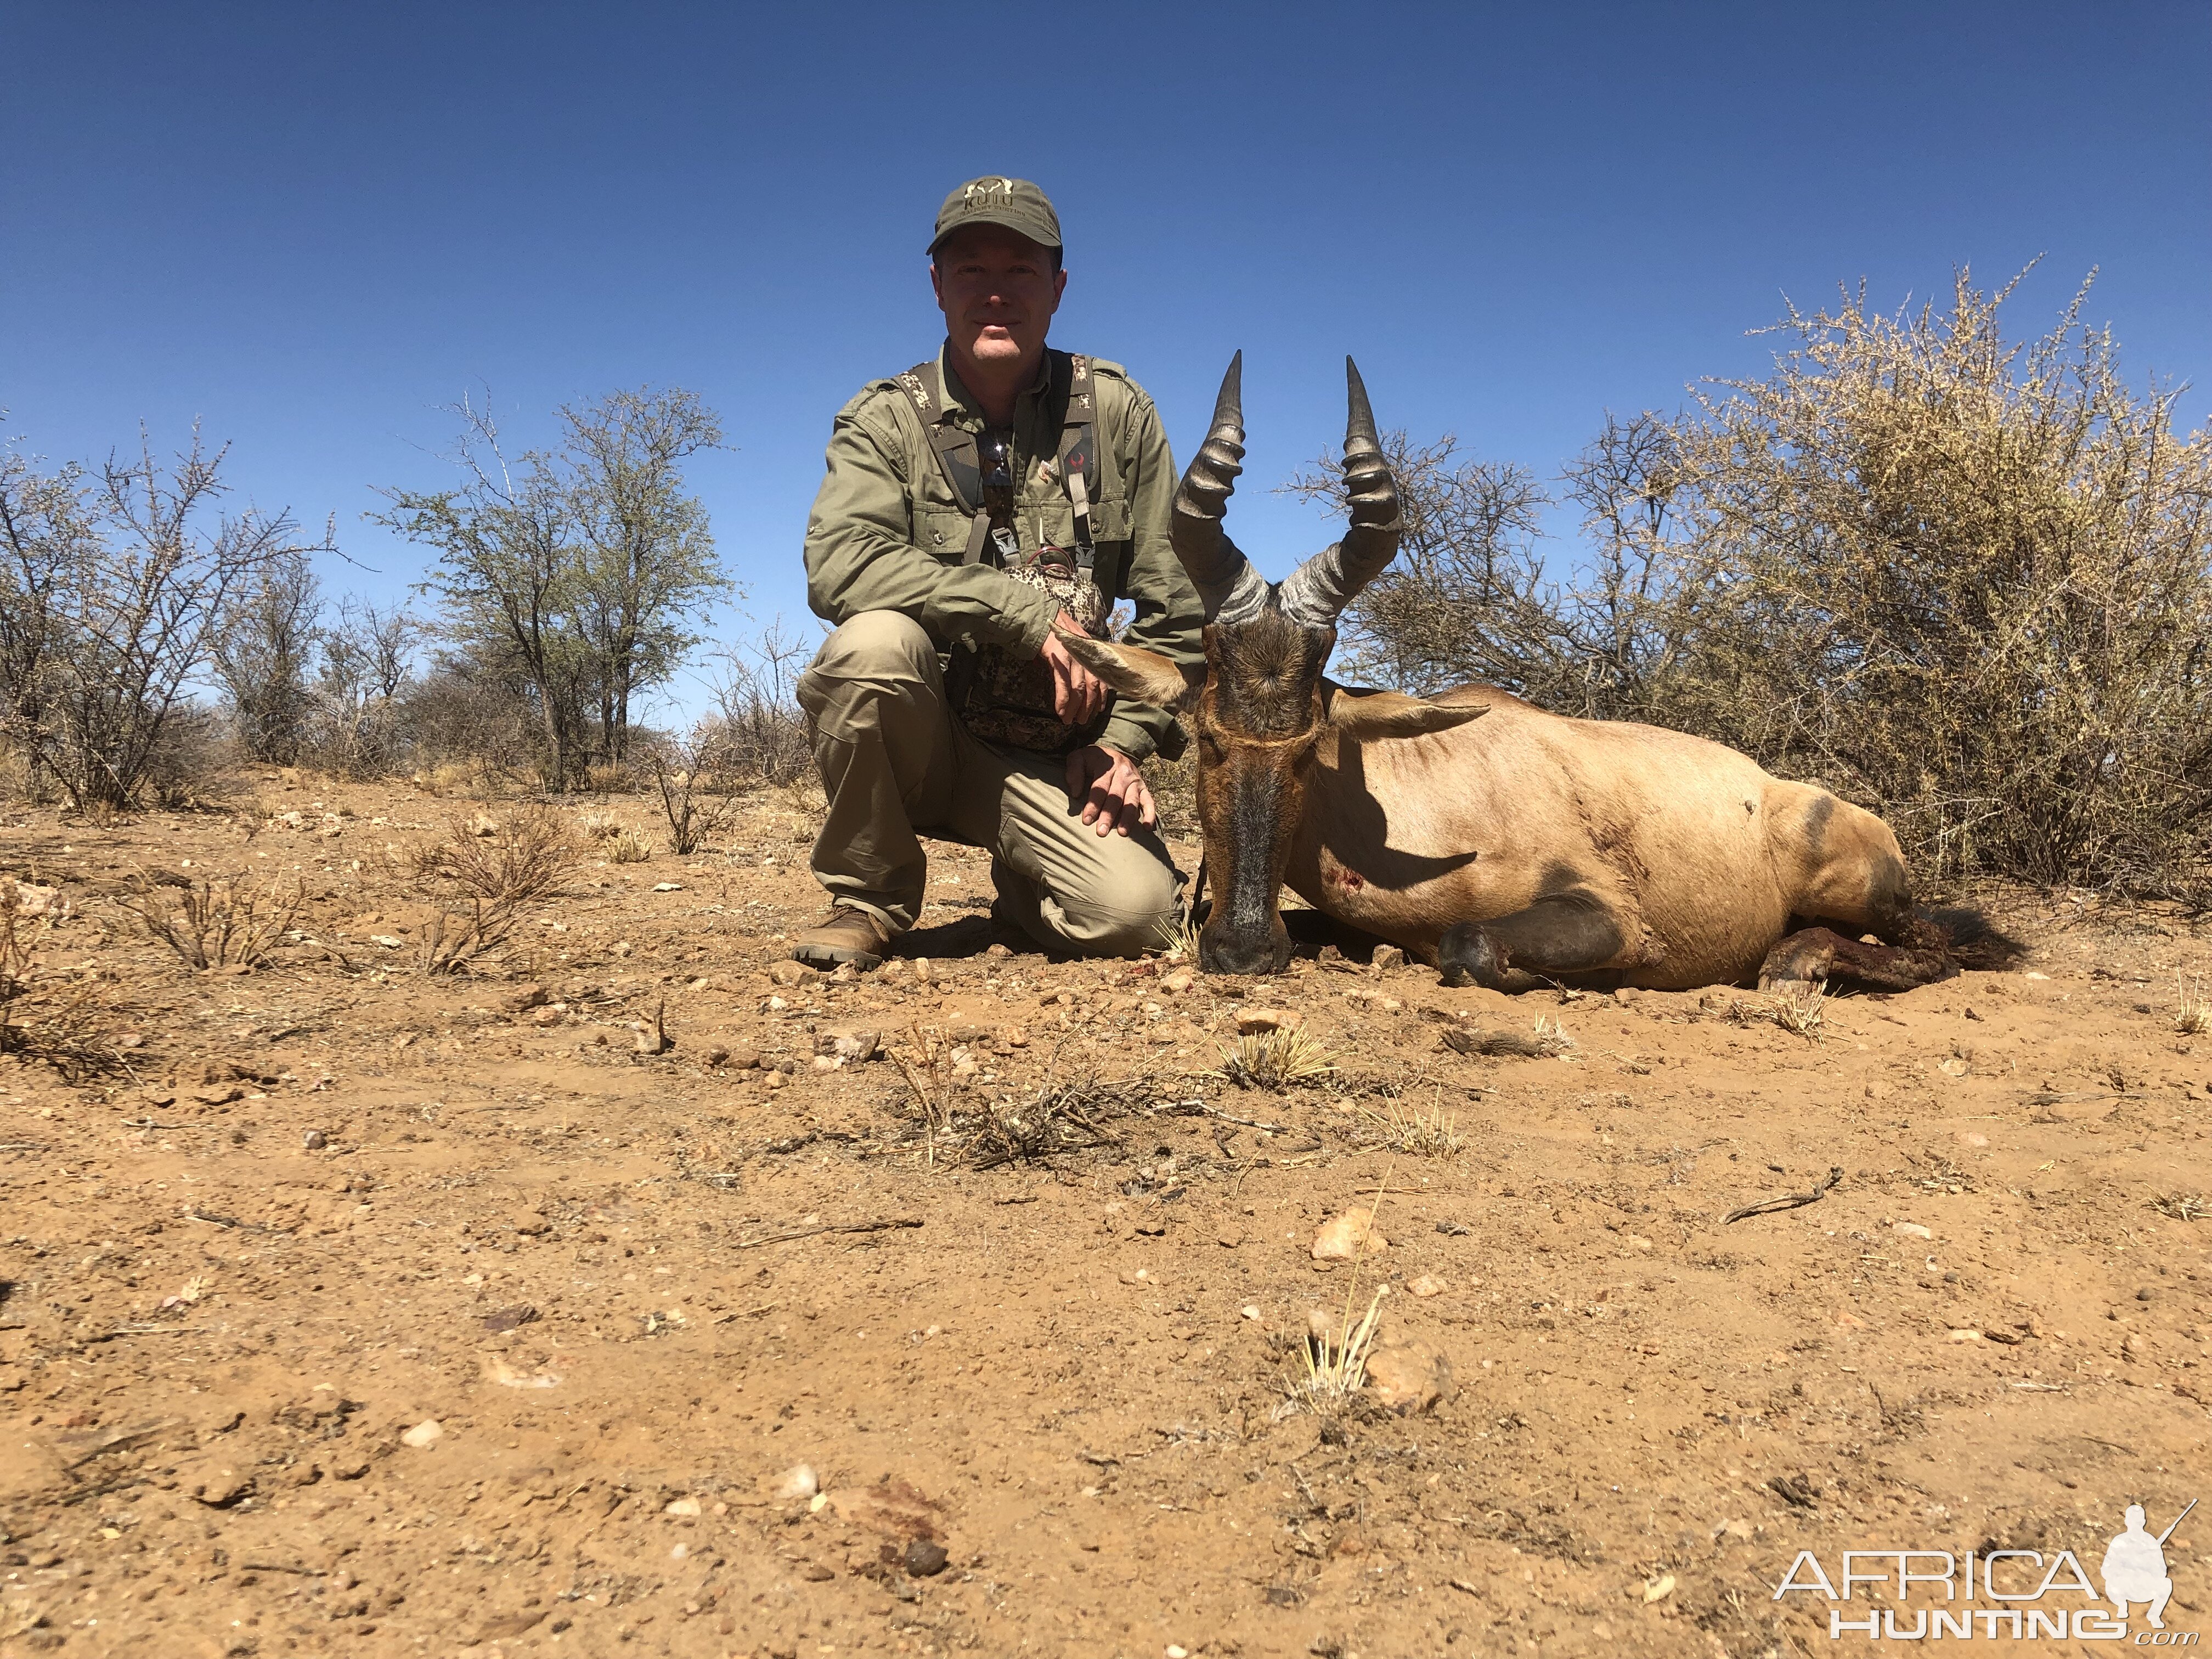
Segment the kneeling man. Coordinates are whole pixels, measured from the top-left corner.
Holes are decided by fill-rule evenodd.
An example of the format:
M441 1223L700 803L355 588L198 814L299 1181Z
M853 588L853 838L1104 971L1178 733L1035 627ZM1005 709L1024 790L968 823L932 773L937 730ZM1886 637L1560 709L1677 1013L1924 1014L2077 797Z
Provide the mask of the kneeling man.
M817 967L876 965L921 911L927 866L920 833L990 848L998 899L993 915L1047 949L1125 955L1159 945L1176 915L1180 880L1160 840L1141 762L1180 752L1182 732L1162 710L1122 705L1054 637L1054 625L1101 638L1117 600L1134 606L1127 639L1185 663L1201 659L1201 606L1169 543L1170 506L1177 476L1156 409L1117 364L1048 349L1045 337L1066 285L1057 215L1034 184L994 176L961 185L943 204L930 246L932 281L948 334L935 358L866 387L837 416L805 548L811 608L836 629L797 686L830 805L811 866L833 901L827 920L796 936L791 955Z

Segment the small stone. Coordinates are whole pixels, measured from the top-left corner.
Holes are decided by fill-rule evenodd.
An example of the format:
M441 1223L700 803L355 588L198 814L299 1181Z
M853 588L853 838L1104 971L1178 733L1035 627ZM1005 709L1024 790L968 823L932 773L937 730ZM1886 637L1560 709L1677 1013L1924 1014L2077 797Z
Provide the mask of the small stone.
M330 1472L336 1480L352 1480L361 1479L368 1474L371 1463L367 1457L357 1455L341 1457L331 1466Z
M919 1539L908 1542L903 1553L902 1563L907 1572L911 1576L920 1577L933 1577L945 1570L948 1563L948 1553L942 1546L932 1540Z
M1423 1273L1407 1284L1408 1292L1417 1297L1426 1298L1443 1294L1449 1287L1445 1281L1431 1274Z
M1243 1242L1243 1235L1240 1230L1231 1228L1222 1230L1216 1234L1216 1242L1221 1247L1226 1249L1237 1249Z
M542 1028L550 1027L561 1024L565 1016L564 1010L555 1006L546 1006L536 1010L532 1015L532 1024Z
M1188 991L1194 981L1194 975L1188 968L1177 968L1164 976L1160 981L1161 988L1169 993L1180 994Z
M796 961L783 960L769 964L768 974L772 982L779 986L790 987L801 983L809 976L810 969Z
M466 826L467 833L474 837L489 837L497 836L500 830L498 821L488 812L480 811L472 815Z
M488 1617L477 1623L469 1632L476 1645L514 1639L527 1633L546 1617L550 1608L538 1608Z
M1315 1260L1350 1260L1362 1255L1375 1255L1389 1248L1387 1238L1373 1227L1373 1212L1366 1206L1354 1206L1327 1222L1318 1230L1311 1244L1311 1255Z
M1961 1145L1972 1148L1986 1148L1990 1143L1988 1136L1978 1131L1958 1131L1957 1139Z
M819 1040L828 1043L827 1052L842 1063L860 1063L877 1058L881 1044L880 1032L873 1030L860 1030Z
M1371 965L1377 971L1398 969L1406 966L1407 958L1405 951L1399 946L1385 945L1376 948L1370 958Z
M228 1508L252 1492L253 1479L247 1474L227 1466L207 1464L179 1471L179 1489L209 1508Z
M1897 1221L1891 1224L1893 1231L1906 1236L1925 1241L1933 1240L1932 1230L1922 1224L1902 1221Z
M1385 1343L1371 1351L1366 1361L1366 1386L1382 1404L1401 1413L1427 1412L1449 1394L1452 1384L1451 1367L1442 1353L1427 1344L1406 1339Z
M725 1047L718 1045L709 1045L702 1056L702 1062L711 1068L720 1068L726 1066L730 1057L730 1051Z
M850 961L838 963L831 971L829 977L832 982L843 985L858 983L862 975L862 970L858 964Z
M634 947L629 940L618 940L609 947L611 953L619 958L626 958L633 954Z
M512 1223L514 1231L524 1237L537 1237L550 1232L551 1224L541 1212L526 1212L518 1215Z
M1164 1650L1164 1659L1188 1659L1188 1650L1179 1644L1168 1644Z
M1940 1062L1937 1069L1945 1074L1955 1078L1966 1075L1971 1068L1971 1062L1961 1057L1954 1057Z
M1958 1328L1948 1331L1948 1339L1954 1342L1978 1341L1984 1340L1984 1333L1978 1329L1969 1328Z
M841 1062L836 1056L829 1054L817 1054L811 1061L811 1068L818 1072L828 1073L839 1069Z
M509 1012L522 1012L544 1006L550 999L550 994L544 984L528 983L516 988L506 997L506 1007Z
M1248 1007L1238 1010L1236 1025L1240 1034L1259 1034L1297 1029L1304 1024L1304 1015L1297 1011L1261 1007Z
M917 982L927 983L933 978L941 978L941 970L935 968L928 958L915 957L910 961L909 971Z
M811 1499L820 1491L817 1473L809 1465L802 1462L793 1466L779 1480L774 1489L775 1498L787 1500Z
M1257 1304L1246 1304L1239 1310L1241 1316L1249 1321L1258 1321L1262 1316L1262 1310Z
M1009 947L1002 943L994 943L986 949L984 954L987 957L1003 958L1010 957L1012 953Z
M664 1514L680 1518L698 1517L703 1513L703 1506L698 1498L691 1497L683 1497L672 1501L665 1506Z
M779 1090L787 1086L790 1079L786 1074L779 1071L770 1071L764 1079L765 1087L771 1091Z
M399 1437L403 1444L416 1449L426 1449L438 1442L444 1435L442 1425L437 1419L425 1419L404 1431Z
M1663 1573L1644 1583L1642 1588L1642 1599L1646 1604L1656 1603L1670 1595L1677 1585L1674 1575Z
M1018 1049L1026 1048L1030 1041L1028 1034L1018 1026L1008 1025L998 1028L994 1034L994 1040L1006 1049Z
M306 1150L312 1151L322 1150L328 1146L327 1138L324 1132L318 1129L307 1131L303 1137L303 1146Z
M684 890L683 884L671 881L662 881L654 884L651 890L654 893L675 892Z

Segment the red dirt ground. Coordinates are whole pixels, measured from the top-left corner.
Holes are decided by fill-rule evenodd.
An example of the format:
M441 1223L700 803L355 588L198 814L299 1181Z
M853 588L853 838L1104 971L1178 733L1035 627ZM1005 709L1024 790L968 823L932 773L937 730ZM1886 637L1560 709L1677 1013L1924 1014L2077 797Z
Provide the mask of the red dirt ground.
M0 1655L1109 1655L1816 1654L1833 1651L1823 1598L1771 1594L1802 1549L1837 1575L1844 1549L2071 1549L2092 1573L2130 1500L2160 1528L2206 1486L2208 1231L2188 1200L2211 1190L2212 1039L2177 1030L2178 990L2209 955L2185 921L2057 898L2015 903L2002 919L2034 948L2021 970L1828 1004L1812 1036L1780 1029L1752 993L1507 997L1438 988L1429 970L1299 964L1270 983L1176 979L1165 963L1065 963L986 951L984 858L945 848L908 963L856 981L770 980L779 936L814 918L805 801L764 794L701 856L581 864L479 976L415 972L425 900L393 853L441 836L454 802L292 776L237 814L149 815L105 829L28 811L0 827L0 871L53 892L23 928L48 973L96 978L131 1071L70 1083L34 1060L0 1066ZM134 871L302 881L299 935L254 974L190 973L123 906ZM1299 1403L1310 1311L1362 1312L1382 1285L1385 1341L1451 1379L1431 1410ZM1242 1090L1215 1073L1243 1010L1297 1012L1337 1067L1310 1088ZM1041 1096L1068 1095L1067 1151L988 1167L972 1115L992 1097L1038 1135ZM2191 1538L2204 1510L2168 1541L2174 1631L2204 1628L2212 1571ZM930 1127L898 1063L815 1055L857 1031L939 1061L915 1079L953 1117ZM1486 1060L1439 1042L1457 1024L1535 1034L1570 1040L1549 1058ZM1359 1264L1313 1259L1316 1228L1360 1203L1387 1243ZM1814 1186L1834 1166L1841 1182L1817 1203L1725 1224L1732 1209ZM565 810L611 816L666 844L634 799ZM673 1048L639 1052L659 1006Z

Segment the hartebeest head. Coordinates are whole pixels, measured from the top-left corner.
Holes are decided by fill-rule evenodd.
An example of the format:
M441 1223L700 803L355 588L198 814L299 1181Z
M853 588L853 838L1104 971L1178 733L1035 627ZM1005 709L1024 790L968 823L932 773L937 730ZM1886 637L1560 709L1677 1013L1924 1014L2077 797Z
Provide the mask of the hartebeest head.
M1277 972L1290 960L1291 946L1277 904L1315 753L1326 729L1356 740L1410 737L1455 726L1486 711L1480 707L1443 707L1392 692L1350 694L1323 677L1345 606L1395 558L1402 527L1396 486L1381 450L1364 386L1347 357L1348 416L1342 468L1351 510L1344 539L1308 559L1282 584L1269 585L1226 535L1222 522L1243 458L1240 351L1224 375L1209 434L1183 477L1172 505L1171 541L1206 609L1204 667L1188 670L1156 653L1107 641L1068 638L1069 649L1118 692L1135 701L1192 714L1198 745L1197 803L1213 907L1200 940L1200 966L1207 972Z

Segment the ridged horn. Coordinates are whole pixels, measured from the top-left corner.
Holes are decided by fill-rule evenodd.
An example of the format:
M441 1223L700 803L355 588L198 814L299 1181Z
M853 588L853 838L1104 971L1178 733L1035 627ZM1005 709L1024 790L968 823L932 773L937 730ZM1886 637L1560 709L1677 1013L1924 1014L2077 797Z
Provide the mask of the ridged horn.
M1241 349L1233 357L1221 385L1208 434L1184 473L1172 501L1170 544L1198 593L1207 620L1232 623L1248 621L1266 606L1267 584L1223 530L1223 520L1244 453L1241 396Z
M1349 521L1344 539L1305 561L1280 586L1277 603L1284 615L1306 627L1333 627L1350 602L1395 558L1403 529L1400 501L1394 479L1382 450L1369 398L1354 362L1347 356L1347 422L1341 472L1348 499Z

